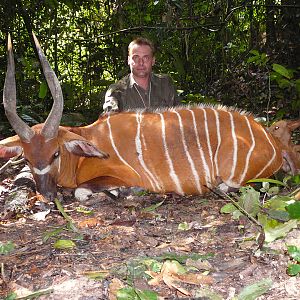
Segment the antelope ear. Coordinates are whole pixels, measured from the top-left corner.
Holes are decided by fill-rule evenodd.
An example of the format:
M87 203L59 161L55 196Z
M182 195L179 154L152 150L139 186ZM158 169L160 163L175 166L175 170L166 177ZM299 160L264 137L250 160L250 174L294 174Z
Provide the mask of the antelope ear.
M11 158L19 155L22 154L23 150L20 139L16 134L15 136L9 137L5 139L0 141L0 157L3 158Z
M287 121L287 126L291 129L289 130L293 131L299 127L300 127L300 119L298 120L293 120Z
M109 156L108 154L99 150L92 144L84 140L73 140L69 141L63 142L67 150L71 153L78 156L89 157L96 157L104 159L108 158Z
M21 155L23 151L22 147L18 146L6 146L0 145L0 157L3 158L10 158Z

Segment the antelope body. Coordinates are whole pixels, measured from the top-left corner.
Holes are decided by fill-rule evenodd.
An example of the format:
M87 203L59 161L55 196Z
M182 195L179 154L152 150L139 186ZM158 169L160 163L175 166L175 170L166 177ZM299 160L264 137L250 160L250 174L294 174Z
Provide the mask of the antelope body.
M7 116L17 135L0 141L0 157L11 157L22 153L27 160L32 171L39 192L51 200L56 196L56 186L86 189L90 191L98 191L117 186L139 186L154 192L175 192L179 194L202 194L221 183L229 187L238 188L251 178L272 176L283 164L282 150L274 137L270 134L247 113L223 107L197 106L189 106L149 112L145 111L124 112L100 117L95 123L84 127L59 127L63 104L61 88L42 51L34 35L36 45L46 78L54 100L53 107L45 123L29 127L16 114L14 67L10 37L8 44L8 66L3 99Z

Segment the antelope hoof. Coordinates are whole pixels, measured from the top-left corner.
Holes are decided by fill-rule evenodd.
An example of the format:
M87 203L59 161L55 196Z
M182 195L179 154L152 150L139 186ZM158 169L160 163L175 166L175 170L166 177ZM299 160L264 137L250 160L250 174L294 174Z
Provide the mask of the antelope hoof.
M224 183L221 183L217 188L223 192L225 193L236 192L240 189L239 188L233 187L230 186Z
M88 200L89 198L93 193L91 189L87 188L80 187L76 189L74 195L75 193L75 197L78 201L83 202Z

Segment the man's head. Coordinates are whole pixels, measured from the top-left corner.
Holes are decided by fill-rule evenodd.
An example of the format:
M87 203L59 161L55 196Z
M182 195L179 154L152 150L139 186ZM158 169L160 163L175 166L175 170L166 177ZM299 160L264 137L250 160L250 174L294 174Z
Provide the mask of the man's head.
M151 41L145 38L140 37L140 38L135 39L129 44L128 49L128 64L132 73L135 77L142 78L148 77L152 71L152 67L155 63L155 49Z

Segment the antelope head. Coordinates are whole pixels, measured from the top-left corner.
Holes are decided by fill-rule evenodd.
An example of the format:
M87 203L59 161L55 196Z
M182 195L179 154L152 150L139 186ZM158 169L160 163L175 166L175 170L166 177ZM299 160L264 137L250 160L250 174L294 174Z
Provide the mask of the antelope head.
M79 156L90 156L102 158L107 155L99 151L93 145L86 141L82 137L70 132L59 126L63 110L63 97L62 90L56 75L50 66L46 58L34 33L33 34L34 41L47 83L54 101L52 108L45 122L45 123L30 127L17 115L16 108L16 93L15 70L11 38L9 34L8 39L8 63L3 95L3 101L6 115L10 123L17 135L0 141L0 157L4 157L9 158L21 154L22 152L32 172L36 183L37 191L41 193L46 199L53 200L57 193L57 183L60 171L62 152L67 151Z

